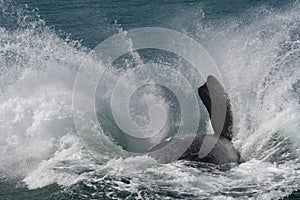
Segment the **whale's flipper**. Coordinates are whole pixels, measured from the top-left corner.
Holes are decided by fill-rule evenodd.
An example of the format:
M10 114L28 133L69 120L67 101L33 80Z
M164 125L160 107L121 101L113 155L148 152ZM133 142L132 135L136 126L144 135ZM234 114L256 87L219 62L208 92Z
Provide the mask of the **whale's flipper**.
M178 160L183 160L216 164L237 163L241 163L240 155L235 149L231 141L233 136L232 131L232 127L233 121L230 101L224 89L218 80L212 76L208 76L207 82L198 89L198 93L206 108L209 114L215 134L214 135L204 134L190 135L190 134L178 136L175 136L164 141L149 149L148 154L160 162L164 163L173 162L175 157ZM182 154L181 150L189 145L189 147Z
M232 140L233 135L232 132L233 118L231 108L230 100L223 87L219 81L213 76L209 75L207 79L207 82L199 88L198 89L198 93L208 112L211 120L212 126L214 130L215 134L220 133L223 137L229 139L227 140Z

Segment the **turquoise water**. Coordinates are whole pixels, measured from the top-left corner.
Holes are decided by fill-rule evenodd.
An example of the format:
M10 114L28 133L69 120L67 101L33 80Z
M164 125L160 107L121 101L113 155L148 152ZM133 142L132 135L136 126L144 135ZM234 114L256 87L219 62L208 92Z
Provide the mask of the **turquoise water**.
M16 1L0 0L0 144L0 199L229 199L299 199L300 173L300 139L299 135L300 125L300 6L299 1L205 1L176 1L110 1L80 0L64 1ZM129 156L123 152L136 143L125 137L113 121L106 93L102 92L106 87L111 88L122 75L122 69L126 71L136 67L142 61L160 62L171 65L194 84L199 85L204 82L190 69L190 65L175 55L160 51L138 51L121 58L115 63L116 67L107 73L107 78L104 85L98 85L95 106L101 125L97 130L102 142L96 157L89 153L87 145L77 136L73 118L72 97L74 79L82 62L89 56L89 52L101 42L116 33L125 33L129 29L149 26L169 28L186 34L203 45L220 69L233 106L235 132L234 145L245 161L242 165L211 166L207 165L195 169L181 162L161 164L146 156ZM149 117L145 108L157 103L166 109L169 122L165 131L172 135L178 127L179 104L171 93L161 88L145 87L145 93L137 91L137 96L131 102L133 118L140 124L149 122ZM209 124L204 116L200 123L199 131L209 131ZM158 143L161 138L154 141L150 145ZM81 102L85 102L83 93Z

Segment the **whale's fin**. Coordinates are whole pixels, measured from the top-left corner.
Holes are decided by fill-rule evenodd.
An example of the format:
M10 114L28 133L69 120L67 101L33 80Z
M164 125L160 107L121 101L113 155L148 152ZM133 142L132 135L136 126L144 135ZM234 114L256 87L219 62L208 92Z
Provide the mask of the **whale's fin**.
M232 132L233 120L231 108L230 100L223 87L219 81L215 77L210 75L207 79L207 82L198 89L198 93L208 112L211 120L212 126L214 130L215 134L220 135L230 140L232 140L233 135Z

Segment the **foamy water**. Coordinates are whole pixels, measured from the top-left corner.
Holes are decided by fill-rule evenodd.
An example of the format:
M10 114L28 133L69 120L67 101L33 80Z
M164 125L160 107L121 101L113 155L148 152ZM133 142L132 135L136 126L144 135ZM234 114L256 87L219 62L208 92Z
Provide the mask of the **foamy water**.
M249 10L239 18L227 19L218 24L203 24L199 15L187 15L186 18L199 18L192 31L182 30L204 45L221 70L233 107L235 131L234 145L245 161L240 166L230 165L222 167L208 166L199 169L186 166L182 161L163 165L146 156L128 157L121 139L113 134L115 129L109 125L109 119L90 133L98 132L103 143L95 158L77 135L73 119L72 98L74 80L81 63L89 57L89 49L81 46L80 42L61 37L38 16L32 17L32 13L27 13L25 7L11 8L11 2L0 1L3 16L8 16L10 11L18 13L17 19L19 28L11 30L4 26L0 28L0 83L1 87L0 104L0 176L10 180L16 179L25 184L28 189L37 189L53 184L58 184L65 188L63 195L74 194L87 198L91 195L95 198L157 198L210 198L221 199L228 198L279 199L299 190L300 176L300 135L300 110L299 103L300 51L299 28L300 4L296 2L282 11L261 7ZM131 112L137 122L141 124L149 122L148 109L151 105L160 104L166 111L169 120L164 130L169 131L172 127L173 106L160 87L147 87L144 92L138 92L131 102L132 108ZM114 69L108 72L112 84L125 72ZM180 65L176 69L184 71L191 79L195 78L191 71ZM104 103L99 109L104 117L107 107ZM97 93L100 102L106 102L106 96ZM124 70L130 70L133 64L129 63ZM133 59L142 59L137 52ZM156 143L163 137L159 137L152 143ZM84 104L85 98L83 93L81 97ZM110 139L110 130L112 137L116 143ZM111 118L111 113L106 114ZM117 30L122 33L122 29Z

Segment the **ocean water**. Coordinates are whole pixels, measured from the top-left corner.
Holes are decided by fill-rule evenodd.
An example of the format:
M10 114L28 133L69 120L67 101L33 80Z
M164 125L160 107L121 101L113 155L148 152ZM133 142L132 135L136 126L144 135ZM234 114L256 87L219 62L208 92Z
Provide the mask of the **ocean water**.
M300 2L296 0L259 1L251 0L220 1L212 0L172 0L136 1L102 0L42 1L0 0L0 188L0 199L265 199L300 199L300 13ZM73 88L76 75L83 62L90 58L90 51L107 38L117 33L126 34L129 29L149 26L166 28L178 31L187 35L203 45L220 70L229 96L231 100L234 117L234 146L240 153L244 161L241 165L230 164L221 166L205 165L198 167L191 167L191 163L181 162L161 164L146 155L128 156L127 152L133 147L138 146L133 150L143 150L142 146L153 145L177 131L180 106L174 95L159 86L147 86L136 91L130 102L130 111L133 118L140 125L149 123L149 106L158 104L167 111L161 115L168 120L163 130L167 134L150 141L145 144L138 144L124 136L113 120L108 96L111 91L106 93L107 88L111 89L124 73L147 61L163 63L173 67L192 83L200 86L203 82L184 60L175 55L160 51L134 51L130 45L123 48L133 52L118 59L112 68L100 65L100 69L106 69L106 78L96 87L95 106L97 117L101 123L88 130L87 134L97 133L101 143L92 155L90 150L95 147L82 139L77 133L72 104ZM211 130L203 106L199 105L199 111L204 112L199 124L198 132ZM84 93L78 96L83 105L87 101ZM99 65L99 61L91 60L92 64Z

